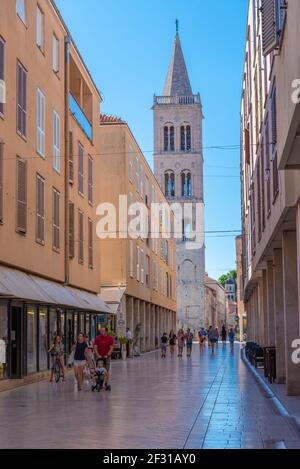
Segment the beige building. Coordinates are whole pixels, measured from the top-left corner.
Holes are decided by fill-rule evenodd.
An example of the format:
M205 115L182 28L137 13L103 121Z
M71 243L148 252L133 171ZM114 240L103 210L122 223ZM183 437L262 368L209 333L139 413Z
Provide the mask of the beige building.
M151 350L159 345L162 333L176 328L176 252L174 239L163 239L161 231L162 227L160 218L158 227L150 234L151 222L151 208L153 203L166 203L166 200L128 125L120 119L102 114L100 130L101 150L101 170L95 175L96 183L99 187L101 200L114 205L118 218L118 224L108 226L108 237L100 242L101 276L101 297L117 312L116 329L118 335L124 336L127 326L134 333L138 324L140 324L139 348L141 352ZM136 216L129 212L129 207L135 208L136 204L143 204L149 224L149 230L134 239L128 226ZM125 215L124 221L120 218ZM119 200L122 195L123 201Z
M249 6L241 115L241 133L242 149L241 156L243 235L243 277L245 310L247 315L247 332L248 340L253 340L263 346L276 346L277 383L286 383L287 394L292 395L300 395L300 368L293 357L295 340L299 339L300 327L299 295L300 289L300 242L299 208L300 192L300 181L298 141L299 127L299 80L295 82L300 76L299 54L295 46L299 41L300 2L296 0L263 1L263 10L259 1L249 2Z
M95 235L96 219L96 207L100 194L97 185L93 185L93 177L101 171L100 159L92 156L100 152L99 113L101 97L60 14L52 0L0 0L0 78L6 89L6 102L0 103L0 344L0 381L4 378L32 379L33 375L47 372L50 364L47 349L56 334L61 335L67 355L78 332L83 331L94 337L97 332L98 314L111 312L98 296L100 289L100 247Z
M206 311L204 328L208 329L210 325L217 327L221 331L223 324L227 327L228 315L228 303L226 297L226 292L222 285L216 280L210 277L206 273L205 280L205 310Z
M239 320L239 337L242 342L244 335L246 332L246 317L243 299L243 262L242 235L236 237L235 241L236 245L236 269L237 273L236 286L237 313Z

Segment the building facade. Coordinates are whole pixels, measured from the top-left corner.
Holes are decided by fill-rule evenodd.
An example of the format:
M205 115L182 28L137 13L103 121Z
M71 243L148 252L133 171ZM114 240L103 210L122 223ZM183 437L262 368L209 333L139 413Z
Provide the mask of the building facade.
M293 357L295 349L295 340L299 339L300 326L299 299L300 284L299 241L299 220L300 180L298 143L299 115L299 81L294 82L300 76L298 53L294 46L299 40L299 29L300 5L297 0L259 1L249 1L249 6L241 115L241 139L242 143L241 162L242 193L243 253L243 278L245 310L247 315L247 332L248 340L253 340L263 346L276 346L276 365L277 383L285 383L288 395L300 395L300 369Z
M236 237L235 241L236 247L236 269L237 273L236 290L237 313L239 320L239 337L242 342L247 330L246 323L246 317L243 299L243 260L242 239L242 235Z
M228 304L226 296L226 292L222 285L216 280L210 277L206 273L205 280L205 322L204 326L207 330L210 326L217 327L220 332L224 324L227 328L228 314Z
M152 350L159 346L163 332L169 333L171 329L176 330L176 246L171 232L168 239L162 236L162 218L157 219L158 225L152 228L152 204L168 204L148 164L126 122L103 114L100 119L101 161L101 170L95 177L101 193L101 200L115 207L118 220L117 225L102 225L104 237L100 244L101 272L101 297L116 311L116 330L118 336L124 336L128 326L134 335L137 349L142 352ZM137 215L130 210L140 210L138 204L143 205L148 226L143 233L135 235L131 226ZM104 216L105 206L101 212ZM173 217L171 213L171 226Z
M176 251L177 261L177 314L179 327L189 327L197 331L205 322L205 301L204 288L205 266L205 246L197 247L195 242L194 247L187 249L187 243L192 237L192 233L195 229L195 210L196 204L204 204L203 185L202 123L203 118L200 94L193 94L189 79L181 46L179 35L177 31L166 82L162 96L154 96L153 112L154 116L154 172L163 192L170 203L180 204L183 209L189 204L193 206L192 215L187 216L183 213L178 235ZM199 228L197 224L197 230L204 234L204 220Z
M49 370L48 347L57 333L62 336L67 358L79 330L95 337L99 313L108 314L110 310L99 297L100 289L100 248L95 236L96 216L95 206L99 198L98 188L93 183L93 175L99 172L100 160L92 157L100 151L98 127L101 97L60 14L52 0L2 0L0 6L0 77L6 85L6 99L0 105L0 338L1 342L0 379L7 378L30 379Z

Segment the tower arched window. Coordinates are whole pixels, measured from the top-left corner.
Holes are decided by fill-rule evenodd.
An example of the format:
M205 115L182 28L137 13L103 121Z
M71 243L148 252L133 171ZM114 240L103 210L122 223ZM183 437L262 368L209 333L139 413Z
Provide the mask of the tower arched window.
M165 127L164 125L164 151L175 151L175 130L173 125L168 126L167 124Z
M175 195L175 175L173 171L166 171L165 174L165 195L168 197L174 197Z
M191 129L190 125L182 125L180 128L180 150L183 151L190 151L191 149Z
M188 170L181 172L181 193L183 197L192 197L192 183L191 172Z

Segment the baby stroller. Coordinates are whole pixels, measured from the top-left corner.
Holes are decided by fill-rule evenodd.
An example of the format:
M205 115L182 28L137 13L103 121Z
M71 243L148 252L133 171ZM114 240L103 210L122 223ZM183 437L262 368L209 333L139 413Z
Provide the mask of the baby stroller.
M93 393L95 391L100 392L103 388L105 380L105 375L103 371L95 370L94 375L94 383L91 389Z

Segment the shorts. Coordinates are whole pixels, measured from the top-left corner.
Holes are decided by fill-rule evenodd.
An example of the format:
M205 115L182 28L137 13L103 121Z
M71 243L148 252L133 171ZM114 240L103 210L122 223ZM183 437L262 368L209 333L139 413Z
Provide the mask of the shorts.
M86 364L86 360L74 360L74 367L79 367L77 368L84 367Z
M110 371L111 363L111 359L109 358L103 358L102 361L103 359L104 366L108 372Z
M162 344L161 346L161 350L162 352L166 352L167 348L167 345L166 344Z
M186 344L187 348L188 349L192 349L192 345L194 345L192 343L188 343Z
M212 343L216 343L216 339L215 338L211 338L210 341Z

